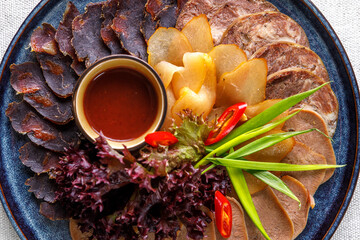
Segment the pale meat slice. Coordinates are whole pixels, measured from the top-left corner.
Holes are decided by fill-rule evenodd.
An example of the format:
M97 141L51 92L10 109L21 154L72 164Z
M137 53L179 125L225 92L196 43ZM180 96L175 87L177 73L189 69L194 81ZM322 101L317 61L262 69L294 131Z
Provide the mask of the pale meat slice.
M213 38L216 45L219 44L223 34L226 30L233 22L233 21L242 16L255 13L261 12L274 11L279 11L274 5L269 2L265 0L238 0L236 1L229 1L220 7L216 12L212 14L212 16L209 21Z
M61 99L56 97L46 84L40 68L37 63L31 62L28 62L17 65L13 64L10 66L11 76L10 80L11 86L15 89L17 93L23 93L23 99L35 109L39 113L45 118L57 124L65 124L73 119L72 108L72 99Z
M302 27L290 17L280 12L262 12L243 16L235 20L224 33L220 43L227 44L236 44L247 53L248 58L250 58L252 54L262 47L270 43L281 41L293 42L304 46L309 47L308 39Z
M269 187L263 190L252 195L253 201L261 222L264 228L271 239L282 240L289 240L293 239L294 227L292 222L287 213L281 205L277 198ZM249 240L259 240L265 239L264 237L254 224L246 213L245 218L247 230Z
M301 110L298 114L286 121L283 127L283 131L300 131L315 128L326 134L328 134L325 122L320 115L313 111L309 110ZM311 150L324 156L326 160L327 164L336 165L336 157L332 145L331 140L316 131L314 131L309 133L296 136L293 138L297 141L307 145ZM323 183L324 182L331 178L335 170L333 169L327 169ZM300 109L294 109L289 113L292 114Z
M73 35L72 44L75 50L79 61L81 62L85 62L85 66L88 67L94 63L99 59L104 57L110 55L110 51L102 40L100 32L103 21L101 17L102 13L102 9L104 2L97 3L91 3L87 4L85 9L85 13L77 16L72 23L72 27Z
M284 99L293 95L313 89L325 83L325 81L310 71L305 69L293 68L291 69L285 69L268 76L268 79L266 89L266 99ZM334 135L336 129L338 114L338 102L336 97L330 86L331 85L326 85L316 92L293 107L296 108L302 108L312 110L320 114L326 123L330 137Z
M104 42L110 50L112 55L113 54L120 54L124 53L124 51L117 36L111 27L114 18L120 6L120 0L109 0L103 4L102 11L102 15L103 21L102 26L100 32L102 38Z
M72 22L76 16L80 14L78 10L75 5L71 2L68 2L66 9L63 15L63 18L58 27L55 35L55 39L57 42L59 46L60 51L66 56L70 56L71 57L73 61L71 65L72 69L76 72L76 74L80 76L85 69L85 65L82 63L78 61L75 51L71 43L72 37L73 39L72 26Z
M123 47L130 54L140 58L147 61L147 48L145 40L143 35L140 29L140 26L144 19L144 8L147 1L145 0L136 0L138 1L130 0L123 0L120 4L120 8L119 8L113 21L112 28L120 40Z
M216 227L216 239L219 240L226 240L224 239L233 240L247 240L248 238L245 220L244 212L240 204L236 199L231 197L227 197L230 203L232 210L232 229L231 234L229 238L226 238L222 237Z
M58 96L62 98L66 98L72 95L75 85L77 81L77 77L75 73L71 70L72 59L68 56L64 56L60 51L57 43L55 39L56 29L49 24L43 22L42 27L38 27L31 35L31 49L36 53L36 57L41 67L45 80L47 84L54 93ZM47 43L43 42L46 38Z
M293 223L294 227L294 234L293 238L296 238L304 229L306 225L309 211L310 208L309 193L302 183L290 176L285 176L281 178L286 185L295 195L299 199L301 203L301 208L299 208L299 203L296 201L290 198L286 195L276 190L273 190L276 196L281 204L288 214Z
M319 56L315 52L308 48L298 44L289 42L277 42L266 45L258 50L252 55L251 59L256 58L266 58L268 65L268 76L278 71L283 70L289 68L302 68L307 69L326 81L329 81L329 76L325 66L323 62Z
M326 160L323 155L321 155L311 150L309 147L302 143L298 142L297 141L293 149L281 162L282 163L301 165L309 165L326 164ZM325 170L315 170L317 171L283 172L282 173L283 176L288 175L298 180L308 189L310 194L314 195L316 191L323 181L325 176Z
M194 17L204 14L206 15L208 19L211 19L213 14L225 3L229 1L230 0L189 0L183 7L181 12L178 17L176 24L176 28L180 30Z
M78 130L74 122L65 126L61 126L55 125L39 116L28 104L22 101L18 103L16 102L10 103L5 113L11 122L13 129L17 132L21 134L26 134L32 142L49 150L57 152L62 152L70 147L74 147L78 144L80 140Z

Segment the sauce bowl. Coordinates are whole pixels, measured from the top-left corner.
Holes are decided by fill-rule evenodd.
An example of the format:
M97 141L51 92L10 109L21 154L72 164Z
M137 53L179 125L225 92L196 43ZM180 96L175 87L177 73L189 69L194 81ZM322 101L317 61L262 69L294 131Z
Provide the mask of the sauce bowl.
M107 140L110 146L117 150L123 150L125 145L127 149L132 150L139 148L145 144L145 136L160 129L165 119L167 107L167 100L165 88L159 76L153 68L144 61L138 58L128 55L112 55L101 59L88 68L80 77L74 91L73 100L73 111L75 120L77 125L82 132L84 136L93 142L102 134ZM147 85L146 89L151 88L152 94L157 105L152 109L155 109L155 113L151 112L143 113L137 122L132 122L136 113L141 108L137 107L121 106L122 105L129 105L129 101L124 101L119 98L123 93L115 94L114 89L110 89L114 94L109 95L104 91L95 95L89 94L94 90L94 81L101 81L96 83L95 91L99 88L103 87L101 77L108 71L126 69L144 77ZM129 137L122 139L111 136L113 131L103 124L103 128L98 126L105 123L109 119L113 122L111 126L117 127L130 128L125 126L144 128L144 131L137 133L137 136ZM129 112L121 117L122 112L117 109L122 107L127 108ZM124 75L118 73L115 83L118 84L117 79L124 81ZM94 105L102 101L110 101L105 104L103 103L95 108L88 105ZM137 90L128 90L128 94L135 97ZM89 115L89 109L97 109L96 112ZM89 117L94 115L97 120L98 125L96 125L94 120ZM141 126L146 119L149 125ZM116 110L117 114L111 115L111 111L113 111ZM117 123L117 116L123 118ZM122 131L121 129L114 129L113 132ZM90 104L88 99L94 96ZM108 137L103 129L107 131L109 136ZM123 125L123 121L130 121ZM102 109L107 107L108 105L110 109ZM127 115L135 114L133 117ZM107 111L109 115L103 113ZM119 89L122 90L122 84ZM130 79L130 83L134 80ZM124 130L129 131L129 128Z

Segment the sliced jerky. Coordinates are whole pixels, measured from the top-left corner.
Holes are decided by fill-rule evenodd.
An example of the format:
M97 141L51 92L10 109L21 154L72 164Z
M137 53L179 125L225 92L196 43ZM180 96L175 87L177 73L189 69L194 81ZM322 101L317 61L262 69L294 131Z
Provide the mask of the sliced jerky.
M309 43L306 34L300 25L290 17L280 12L261 12L243 16L235 20L224 33L221 40L221 43L226 44L236 44L247 53L248 58L259 49L264 46L271 43L281 41L286 41L296 43L304 46L309 47Z
M261 48L252 55L251 59L256 58L264 58L267 60L268 68L268 76L278 71L283 70L287 68L302 68L307 69L311 71L315 74L322 78L326 81L329 81L329 76L326 68L320 57L314 52L310 49L306 47L294 43L288 42L274 42L276 43L269 44Z
M60 154L47 150L44 148L36 145L30 142L29 142L19 149L20 155L20 159L24 165L28 167L34 172L38 174L49 172L50 170L55 169L58 165Z
M159 13L166 7L171 5L175 5L177 4L175 0L148 0L145 6L146 13L147 11L155 21L156 20Z
M50 203L54 203L56 198L55 191L56 191L56 187L55 180L49 179L49 178L48 174L44 173L44 174L36 175L26 180L25 185L30 186L29 192L33 192L37 199L43 200Z
M42 42L38 39L45 38L49 40L52 39L51 43L55 41L55 35L56 31L50 24L44 23L42 28L38 27L33 33L31 37L31 46L33 50L36 54L37 59L41 66L46 82L52 91L58 96L64 98L71 96L73 92L74 87L77 81L77 77L71 69L70 64L71 66L72 61L70 57L65 57L59 50L57 43L53 46L52 51L56 54L51 54L43 51Z
M144 18L144 8L147 0L139 0L135 1L131 0L123 0L121 3L120 9L117 11L116 16L113 20L112 28L115 32L120 40L122 44L123 48L131 54L144 60L147 60L147 46L144 38L140 30L140 25Z
M104 42L110 50L112 55L113 54L119 54L124 53L124 49L123 49L117 36L111 27L114 18L118 9L119 9L120 5L120 0L109 0L103 5L102 12L102 16L104 20L103 19L102 27L100 32L102 38Z
M41 214L47 218L54 221L57 220L64 220L69 218L69 217L66 211L66 208L58 202L54 203L52 203L42 202L40 205L40 214Z
M18 103L16 102L10 103L6 111L6 115L8 116L15 131L22 134L26 134L32 142L47 149L58 152L62 152L66 149L78 145L80 140L78 130L76 126L73 122L65 126L56 125L44 119L40 116L26 103L23 101Z
M159 26L168 28L171 27L175 27L177 19L177 11L176 4L172 5L170 5L165 7L157 16L159 22Z
M100 31L103 21L101 17L102 13L103 1L98 3L91 3L87 4L85 13L77 16L73 21L72 25L73 35L72 44L76 52L79 62L85 62L85 66L88 67L94 63L99 59L104 57L110 55L110 51L106 46L101 37Z
M145 12L145 14L143 22L141 24L141 29L140 29L146 41L146 43L149 39L154 33L158 27L158 21L153 20L151 14L147 12Z
M22 64L17 65L13 64L10 67L11 72L11 76L10 81L13 88L19 93L24 93L24 100L28 103L45 118L57 124L65 124L73 119L72 108L72 99L61 99L56 97L46 84L39 66L33 62L27 62Z
M55 39L57 42L60 50L65 56L69 56L71 57L73 61L71 65L72 69L75 71L78 76L80 76L85 69L85 65L84 64L79 62L76 55L75 50L72 45L71 42L72 37L73 39L72 26L72 22L76 16L80 14L78 10L75 5L71 2L68 2L66 9L63 15L63 18L59 25L55 35Z

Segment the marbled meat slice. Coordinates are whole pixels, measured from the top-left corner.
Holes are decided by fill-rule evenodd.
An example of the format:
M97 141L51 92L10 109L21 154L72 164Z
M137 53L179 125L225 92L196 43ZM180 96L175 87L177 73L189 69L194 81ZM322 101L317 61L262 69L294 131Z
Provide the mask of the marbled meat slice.
M304 46L309 47L308 39L302 27L290 17L280 12L262 12L243 16L234 21L225 32L222 37L221 42L223 44L236 44L247 53L248 58L260 48L270 43L281 41L285 41L297 43Z
M6 116L10 119L13 129L19 133L27 135L31 141L37 145L42 146L47 149L58 152L63 152L66 148L77 146L80 140L78 130L74 122L65 126L61 126L55 125L39 116L28 104L23 101L18 103L16 102L10 103L6 111Z
M297 141L292 150L281 162L282 163L302 165L307 165L326 164L326 160L323 155L321 155L311 150L309 147L302 143L298 142ZM288 175L298 180L308 189L310 194L314 195L316 191L323 181L325 176L325 170L315 170L317 171L286 172L282 172L282 175Z
M72 99L63 99L56 97L46 84L40 68L37 63L31 62L27 62L22 64L17 65L13 64L10 66L11 74L10 82L13 88L19 93L24 93L24 100L28 103L45 118L57 124L65 124L73 119L72 108Z
M308 70L296 68L291 69L285 69L268 76L268 79L266 89L266 99L284 99L293 95L310 90L325 83L324 80ZM338 114L338 102L336 97L330 86L331 85L326 85L315 93L293 107L296 108L302 108L315 111L320 114L326 123L330 137L334 135L336 129Z
M231 197L227 197L230 203L232 210L232 220L233 218L231 235L227 238L222 237L217 228L216 229L216 240L226 240L224 239L233 240L239 240L239 239L243 240L247 240L248 238L245 220L244 212L240 204L236 199Z
M184 5L178 17L176 24L176 28L180 30L194 17L204 14L206 15L208 19L211 19L212 17L220 7L229 2L229 0L188 0Z
M103 20L101 17L102 13L102 9L104 2L97 3L90 3L86 5L86 9L84 14L79 15L74 19L72 23L72 27L73 35L72 44L75 50L79 61L84 62L86 67L88 67L94 63L99 59L104 57L110 55L110 51L102 40L100 32Z
M76 16L80 14L78 10L75 5L71 2L69 1L67 5L66 9L63 15L63 18L58 27L55 35L55 39L57 42L60 50L65 56L69 56L72 58L72 62L71 67L79 77L82 74L85 69L85 67L84 63L78 61L75 51L74 47L72 46L71 41L73 37L72 28L72 22Z
M19 149L20 155L20 159L23 164L28 167L34 172L38 174L45 173L49 173L50 175L49 171L54 169L58 167L59 157L60 159L60 154L56 153L57 152L50 151L42 147L36 145L30 142L28 142L23 146Z
M303 184L294 178L290 176L283 176L281 179L286 185L295 195L299 199L301 203L301 207L299 210L299 206L298 202L290 198L286 195L276 190L273 191L281 204L288 214L293 223L294 227L294 234L293 238L296 238L304 229L306 225L309 211L310 207L310 198L308 190L305 188Z
M77 81L77 77L74 73L71 68L72 61L69 56L64 56L59 50L57 44L55 45L53 51L57 54L49 54L43 51L38 51L41 47L42 43L36 40L42 37L50 39L51 37L55 42L55 36L56 30L49 24L43 22L42 27L38 27L33 33L31 37L31 45L32 49L36 52L36 56L39 63L42 69L43 75L47 84L54 93L58 96L63 98L67 98L73 94L74 87Z
M274 5L269 2L265 0L238 0L236 1L229 1L220 7L216 12L212 14L212 16L209 21L211 28L212 36L216 45L220 42L223 34L226 30L233 22L233 21L242 16L246 15L260 12L273 11L279 11Z
M104 42L110 50L112 55L113 54L120 54L124 53L124 50L121 45L120 41L115 33L111 27L114 18L118 9L119 9L120 5L120 0L107 0L109 1L105 2L102 8L102 18L104 19L102 24L101 31L100 29L101 36Z
M294 232L294 227L292 222L287 213L282 206L272 191L268 186L267 188L263 190L252 195L252 199L258 214L261 222L264 228L271 239L282 240L291 240L293 236ZM261 233L253 223L247 214L245 214L245 218L248 235L248 240L259 240L265 239Z
M49 203L54 203L56 200L56 194L55 196L56 187L55 180L49 178L48 174L44 173L40 175L36 174L32 177L26 180L25 185L30 186L30 189L27 191L34 193L35 197L38 199L43 200Z
M135 1L131 0L123 0L119 9L116 14L116 16L113 20L112 28L119 38L122 44L123 48L131 54L144 60L147 60L147 46L143 35L140 29L140 26L144 19L144 8L147 0L139 0Z
M283 127L283 131L300 131L315 128L319 130L323 133L328 134L327 128L325 123L321 116L313 111L304 109L293 117L286 121ZM334 165L336 164L336 158L331 141L331 140L324 136L320 132L314 131L309 133L300 135L294 137L295 140L304 144L308 146L311 150L324 156L327 164ZM325 177L323 181L324 182L330 179L336 169L327 169L325 173ZM288 114L292 114L300 109L294 109Z
M329 81L329 76L325 66L323 62L319 56L314 52L310 49L301 45L289 42L274 42L276 43L269 44L263 47L258 50L252 55L251 59L258 58L266 58L268 65L268 76L278 71L283 70L289 68L302 68L307 69L311 71L318 76L326 81Z

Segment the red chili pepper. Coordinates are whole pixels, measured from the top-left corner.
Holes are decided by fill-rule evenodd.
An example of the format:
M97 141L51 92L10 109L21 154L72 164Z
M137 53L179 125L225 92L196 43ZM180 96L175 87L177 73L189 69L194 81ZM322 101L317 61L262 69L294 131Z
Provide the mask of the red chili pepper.
M164 131L160 131L152 133L151 133L145 136L145 142L152 146L153 147L158 147L159 145L168 146L172 145L178 142L178 140L172 133Z
M226 109L223 114L219 117L218 122L218 123L215 127L215 129L210 132L206 141L205 140L205 145L210 145L215 143L219 141L227 135L236 125L241 118L244 113L246 109L247 105L246 103L238 103Z
M226 197L220 192L216 190L215 195L215 215L216 225L218 230L223 237L226 238L230 237L231 233L232 225L232 209L230 203Z

